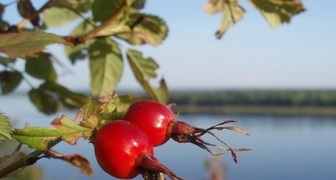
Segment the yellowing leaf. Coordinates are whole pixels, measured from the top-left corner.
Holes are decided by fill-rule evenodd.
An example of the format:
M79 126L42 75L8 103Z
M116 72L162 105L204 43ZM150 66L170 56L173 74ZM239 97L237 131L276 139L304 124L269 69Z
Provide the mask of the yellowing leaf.
M24 58L34 56L36 56L36 53L42 51L47 45L54 44L56 43L65 45L70 46L71 44L67 42L61 37L54 34L48 33L46 33L42 31L34 31L30 32L14 33L0 34L0 52L2 52L6 54L10 57L15 57Z
M168 32L168 28L164 20L156 16L145 14L134 13L129 16L129 20L127 22L127 31L123 31L115 34L117 37L125 40L132 44L137 45L145 44L146 43L154 46L157 45L161 44L163 40L167 37Z
M86 174L88 176L93 176L93 170L89 161L84 157L78 154L67 155L63 155L55 151L49 150L44 153L47 155L47 156L55 159L59 159L69 163L74 166L80 169L82 173Z
M168 89L166 84L163 78L160 82L160 86L158 88L154 88L150 85L149 81L157 76L155 70L159 67L157 63L151 58L144 58L141 53L141 52L133 50L128 50L127 53L127 57L134 74L137 80L143 87L150 98L160 102L162 103L166 103L168 99Z
M120 80L123 70L123 63L121 54L120 50L118 46L114 41L109 38L99 38L95 43L91 45L90 52L90 65L91 79L91 83L92 95L102 97L108 95L111 91L115 90L116 85Z
M209 14L213 14L215 13L222 12L222 16L221 25L219 29L216 33L216 36L219 40L227 30L230 27L236 23L244 17L245 11L238 3L238 0L229 0L231 1L223 0L209 0L209 2L205 4L205 12Z
M293 16L302 12L305 10L301 1L290 0L285 1L273 0L265 0L261 1L257 0L249 0L250 3L257 9L258 9L271 26L274 27L280 26L284 23L289 23L292 17Z
M244 134L249 136L249 133L245 130L242 128L234 126L227 126L223 128L225 129L232 130L233 131Z
M0 111L0 141L6 140L7 139L11 139L11 124L8 117L3 114Z

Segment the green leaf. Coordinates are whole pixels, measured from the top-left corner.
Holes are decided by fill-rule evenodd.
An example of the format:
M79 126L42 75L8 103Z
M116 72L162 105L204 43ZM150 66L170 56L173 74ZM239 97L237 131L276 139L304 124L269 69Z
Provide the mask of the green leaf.
M43 13L43 20L45 24L49 27L53 27L62 26L67 24L80 17L81 16L77 13L67 8L57 7L47 8Z
M90 61L91 83L92 95L101 97L105 96L109 93L114 90L121 77L123 69L123 64L121 52L118 46L112 39L108 38L99 38L90 48Z
M122 31L116 33L116 36L132 44L137 45L145 44L146 43L154 46L162 43L162 42L167 36L168 32L168 28L164 20L156 16L145 14L144 14L135 13L130 15L129 20L128 22L127 20L127 28L128 28L126 32Z
M20 129L16 129L11 136L21 143L25 144L34 149L43 150L47 149L48 142L56 139L60 137L65 141L72 145L75 144L80 137L85 137L91 135L92 129L85 128L78 125L75 122L64 116L56 119L51 124L56 128L35 127Z
M74 11L79 13L86 12L91 9L91 4L92 4L94 0L61 0L51 0L48 2L48 6L51 7L62 7L67 8Z
M23 144L25 144L34 149L43 150L47 149L48 142L49 142L58 138L56 137L60 136L60 134L52 128L36 127L30 127L32 128L18 129L14 130L12 136L14 138L19 142Z
M36 53L42 51L47 45L54 44L56 43L65 45L70 46L71 44L67 42L61 37L54 34L48 33L46 33L42 31L31 31L33 32L12 33L0 34L0 52L2 52L6 54L10 57L16 57L23 58L31 56L36 56Z
M157 76L155 71L159 67L157 63L151 58L144 58L141 52L133 50L128 50L127 53L127 57L130 65L137 80L143 87L150 98L165 104L168 100L168 90L165 81L162 79L158 88L154 88L150 85L149 81Z
M293 16L302 12L305 10L301 1L289 1L269 0L260 1L256 0L249 0L249 1L255 8L259 10L266 20L267 20L271 27L275 27L280 26L285 23L289 23L292 17Z
M209 14L212 14L220 12L222 13L222 17L221 24L219 29L216 33L216 37L219 39L222 37L227 30L229 28L243 18L245 11L238 3L238 0L234 0L230 1L225 0L211 1L211 0L205 4L205 12Z
M105 0L103 1L94 1L92 5L93 20L97 22L102 22L109 18L109 17L115 13L124 2L126 0Z
M3 114L0 111L0 141L11 139L11 129L12 127L8 117Z
M30 75L36 78L49 81L55 82L57 78L57 74L56 71L53 66L51 59L50 60L51 56L50 54L42 54L37 57L33 58L28 58L26 61L25 67L25 71Z
M0 85L2 94L7 94L13 91L20 83L22 79L22 74L20 72L16 71L5 71L7 70L0 72Z
M40 112L41 111L46 114L51 114L55 113L58 109L58 102L56 98L48 93L41 89L31 89L28 94L31 101L37 108Z
M87 101L87 96L83 94L73 92L66 88L56 83L52 82L48 81L50 82L45 82L45 83L41 85L39 89L40 89L47 92L54 93L57 97L62 103L64 105L68 108L79 108L83 106Z

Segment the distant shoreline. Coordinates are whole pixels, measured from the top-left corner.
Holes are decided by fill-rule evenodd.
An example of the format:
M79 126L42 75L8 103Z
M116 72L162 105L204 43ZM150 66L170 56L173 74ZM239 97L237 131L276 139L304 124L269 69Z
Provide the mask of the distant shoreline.
M278 106L244 106L240 105L236 106L215 106L195 105L177 105L173 110L182 114L233 114L256 115L291 115L324 116L336 116L336 107L305 107L299 106L301 107Z

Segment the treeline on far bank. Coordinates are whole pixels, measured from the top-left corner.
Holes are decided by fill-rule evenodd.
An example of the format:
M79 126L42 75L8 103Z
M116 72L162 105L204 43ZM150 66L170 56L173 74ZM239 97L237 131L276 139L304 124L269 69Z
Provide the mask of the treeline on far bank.
M336 90L236 90L208 91L186 91L171 91L169 102L179 105L210 106L274 106L299 107L336 107Z

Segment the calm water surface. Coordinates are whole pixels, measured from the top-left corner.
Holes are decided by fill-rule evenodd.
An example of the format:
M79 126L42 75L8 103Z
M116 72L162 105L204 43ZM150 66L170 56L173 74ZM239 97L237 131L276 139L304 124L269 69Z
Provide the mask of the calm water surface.
M239 121L233 125L241 127L247 130L252 136L246 136L235 132L227 131L219 131L215 132L219 137L233 147L242 147L254 149L252 151L237 153L238 157L238 164L234 163L229 152L219 158L221 170L225 173L225 179L233 180L272 179L336 179L336 117L282 116L256 116L224 115L220 116L204 115L185 115L181 112L180 119L199 127L208 127L227 119L233 119ZM208 173L203 163L211 157L209 153L191 144L179 144L171 140L168 143L156 149L156 157L164 164L175 172L179 176L191 180L200 180L207 179ZM95 171L94 178L89 178L79 172L80 171L65 163L58 160L41 159L37 164L44 167L44 179L58 180L73 179L113 179L99 168L94 157L92 145L82 140L75 146L71 146L63 143L56 146L54 149L64 154L69 154L78 153L88 158L92 165ZM64 111L52 116L47 116L37 113L35 109L31 107L28 99L14 96L15 97L0 97L0 110L5 113L13 119L19 119L24 122L28 122L33 126L49 126L50 121L56 117L64 114L74 119L75 112L69 111ZM19 128L23 127L23 123L19 123L14 126ZM210 137L205 137L206 140L216 142Z

